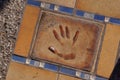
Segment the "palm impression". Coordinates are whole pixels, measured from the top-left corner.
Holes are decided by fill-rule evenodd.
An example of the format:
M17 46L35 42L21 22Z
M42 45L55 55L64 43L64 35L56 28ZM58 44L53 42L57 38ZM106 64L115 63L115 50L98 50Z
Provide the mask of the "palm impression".
M51 13L44 13L41 19L41 23L38 30L32 52L32 57L35 59L40 59L49 61L72 67L80 69L84 69L90 71L93 65L95 55L97 54L96 51L98 49L98 45L97 45L99 41L101 36L100 35L102 30L94 23L89 23L89 22L76 19L55 14Z
M72 37L72 41L71 42L67 40L70 40L71 36L70 38L70 32L68 27L66 25L65 29L65 31L61 25L59 26L60 32L60 36L56 30L53 30L54 37L55 37L57 41L61 44L61 47L65 49L65 48L69 49L64 51L67 52L65 53L58 52L57 48L56 48L52 46L51 45L48 49L53 52L53 53L66 60L75 59L76 55L73 49L74 49L74 46L78 38L79 32L79 30L76 31L74 37ZM67 53L68 51L71 50L71 52ZM61 35L61 39L60 37Z

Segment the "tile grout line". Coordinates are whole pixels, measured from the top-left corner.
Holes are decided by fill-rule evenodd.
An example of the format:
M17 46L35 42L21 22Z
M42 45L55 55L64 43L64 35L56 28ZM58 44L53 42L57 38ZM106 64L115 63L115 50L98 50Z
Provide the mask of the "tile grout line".
M59 80L60 73L59 72L60 68L59 66L57 76L56 80Z
M59 73L57 73L57 77L56 80L59 80Z
M76 17L76 10L77 12L76 8L77 0L75 0L75 2L72 15L75 15Z

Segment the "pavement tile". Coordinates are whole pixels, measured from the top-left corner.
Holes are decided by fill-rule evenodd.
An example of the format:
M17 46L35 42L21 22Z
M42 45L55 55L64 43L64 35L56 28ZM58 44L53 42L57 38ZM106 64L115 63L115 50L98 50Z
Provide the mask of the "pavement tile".
M12 61L9 66L8 74L7 75L6 80L56 80L57 78L57 73L56 73L49 71L41 69L36 68L31 66L26 65L15 62Z
M118 53L118 49L120 38L120 26L119 26L112 24L107 24L106 27L106 31L104 36L103 45L102 43L102 48L99 59L97 73L98 75L104 77L109 78L111 73L113 69L115 64L116 64L116 59L118 56L117 57Z
M120 0L86 0L88 1L84 0L77 0L76 3L76 8L81 10L94 13L99 14L106 16L115 17L116 18L120 18L120 8L119 10L120 4L119 6Z
M36 27L36 25L40 11L40 8L38 7L27 5L26 6L24 13L24 14L21 25L18 35L15 48L14 51L15 54L26 57L28 56L29 51L32 40L33 35L35 27Z
M96 56L98 52L97 53L99 45L102 33L104 28L104 24L90 21L88 20L77 18L78 19L69 16L65 16L60 14L56 14L49 12L43 12L42 15L41 21L38 31L36 35L36 40L34 40L32 52L32 54L31 56L35 59L42 59L50 61L72 67L80 69L84 69L90 71L91 71L93 64L94 60L95 60L94 56Z

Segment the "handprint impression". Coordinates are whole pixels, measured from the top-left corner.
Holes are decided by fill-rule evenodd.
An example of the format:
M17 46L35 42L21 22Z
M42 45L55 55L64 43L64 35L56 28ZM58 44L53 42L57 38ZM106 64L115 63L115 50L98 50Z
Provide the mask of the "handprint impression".
M58 33L54 28L53 33L53 34L56 40L60 43L62 47L64 47L68 45L69 47L69 45L64 42L65 40L65 39L70 40L70 31L68 27L66 25L65 30L65 32L62 26L60 25L59 27L60 31L60 35L61 35L60 37ZM67 53L67 50L66 53L68 54L66 54L59 52L58 51L55 47L51 46L48 47L48 48L53 54L57 55L65 60L70 60L75 59L76 55L74 52ZM77 30L74 35L72 39L72 43L71 47L75 47L74 46L78 38L79 34L79 30ZM62 37L63 39L61 39Z

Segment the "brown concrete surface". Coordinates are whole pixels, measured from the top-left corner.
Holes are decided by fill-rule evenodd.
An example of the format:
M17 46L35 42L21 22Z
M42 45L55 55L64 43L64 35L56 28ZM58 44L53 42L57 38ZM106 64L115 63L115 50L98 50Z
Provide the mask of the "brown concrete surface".
M38 1L42 1L51 3L60 5L68 7L74 8L76 0L36 0Z
M22 64L15 62L12 61L10 64L8 72L6 79L7 80L56 80L57 78L57 73L56 73L49 71L41 69L40 69L33 67Z
M68 76L60 74L59 77L59 79L57 80L83 80L81 79L80 79Z
M72 17L66 17L62 15L45 12L44 12L42 16L40 25L38 30L38 34L37 35L32 53L32 57L36 59L42 59L58 63L72 67L74 67L80 69L84 69L90 71L91 71L92 66L94 59L95 61L94 57L97 53L96 50L97 52L98 45L96 45L100 42L101 34L104 28L103 24L100 24L89 21L87 21L83 19L76 19ZM52 49L53 47L55 50L54 52Z
M14 53L18 55L27 57L29 52L30 47L33 35L35 27L36 27L36 23L40 12L40 9L37 7L32 6L28 5L27 4L24 12L24 15L22 21L22 22L18 36L16 43L16 44L15 48Z
M77 0L77 1L76 5L77 3L76 8L84 11L85 11L94 13L99 14L106 16L115 17L116 18L120 18L120 0Z
M118 47L120 39L120 26L115 25L111 24L107 24L106 26L106 30L102 46L102 51L101 52L99 61L98 66L97 73L99 76L103 76L104 77L109 78L112 71L114 67L117 55Z

